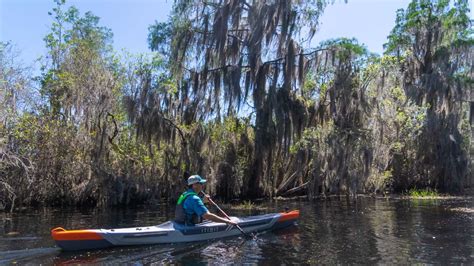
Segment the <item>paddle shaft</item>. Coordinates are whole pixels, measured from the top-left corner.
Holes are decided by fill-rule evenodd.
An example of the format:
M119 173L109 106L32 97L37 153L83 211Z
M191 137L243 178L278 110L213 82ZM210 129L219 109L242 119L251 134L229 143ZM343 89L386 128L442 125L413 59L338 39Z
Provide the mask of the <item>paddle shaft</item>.
M203 192L202 192L204 195L205 196L208 198L209 202L215 206L227 219L231 220L229 216L210 198L210 196ZM247 235L249 234L244 231L243 230L238 224L234 225L239 229L242 234Z

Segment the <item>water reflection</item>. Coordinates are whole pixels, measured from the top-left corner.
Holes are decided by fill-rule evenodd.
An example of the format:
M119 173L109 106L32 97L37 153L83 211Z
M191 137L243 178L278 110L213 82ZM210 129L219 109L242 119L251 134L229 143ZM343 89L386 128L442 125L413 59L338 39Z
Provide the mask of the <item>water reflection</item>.
M312 202L276 202L264 204L267 210L257 210L250 213L232 210L233 215L247 215L265 212L282 211L285 207L301 209L301 218L297 226L277 231L259 234L257 240L250 240L240 237L188 244L140 246L78 252L61 252L55 246L49 235L49 230L57 225L66 228L111 228L153 225L169 220L173 212L165 205L149 207L138 207L134 209L112 209L105 212L49 209L11 215L1 214L2 223L0 229L0 264L15 262L19 263L68 264L116 264L133 263L144 264L157 263L186 264L243 264L247 263L270 264L363 264L464 263L469 264L474 262L473 221L474 213L468 212L452 211L459 209L472 209L474 205L471 198L452 200L415 201L405 200L385 200L366 198L361 198L355 201L340 199Z

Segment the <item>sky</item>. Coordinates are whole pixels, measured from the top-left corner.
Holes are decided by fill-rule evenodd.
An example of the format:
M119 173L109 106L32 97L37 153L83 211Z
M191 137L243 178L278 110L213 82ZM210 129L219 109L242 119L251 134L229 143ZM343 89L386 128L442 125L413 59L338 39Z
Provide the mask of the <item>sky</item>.
M333 4L327 7L320 21L320 29L315 36L316 43L327 39L341 37L357 38L359 42L365 44L370 51L381 54L387 36L393 27L395 19L395 13L397 9L407 7L409 0L348 0L346 4L344 0L335 0ZM118 50L125 49L132 53L148 52L147 36L149 27L155 21L162 22L167 20L174 0L67 0L67 6L72 5L76 6L82 14L89 11L101 18L100 25L110 28L114 35L114 47ZM52 19L48 14L55 5L53 0L0 0L0 41L11 41L20 53L21 62L33 66L33 61L45 53L43 38L48 32ZM471 1L471 19L473 13Z

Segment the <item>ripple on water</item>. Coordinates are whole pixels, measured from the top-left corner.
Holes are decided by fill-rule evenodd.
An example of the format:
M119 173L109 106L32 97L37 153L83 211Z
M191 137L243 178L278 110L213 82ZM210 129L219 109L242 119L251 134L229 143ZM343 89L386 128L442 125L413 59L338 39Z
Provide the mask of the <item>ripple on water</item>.
M58 248L36 248L32 249L12 250L4 251L0 251L0 265L6 264L9 263L16 263L29 259L33 259L41 257L46 256L56 255L60 253L60 249Z

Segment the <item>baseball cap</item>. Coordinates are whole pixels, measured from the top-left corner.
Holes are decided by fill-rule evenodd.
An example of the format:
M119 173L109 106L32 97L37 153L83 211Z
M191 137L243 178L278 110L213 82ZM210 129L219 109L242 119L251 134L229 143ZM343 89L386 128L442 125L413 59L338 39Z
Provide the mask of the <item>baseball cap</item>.
M206 179L203 179L201 176L197 175L193 175L189 177L187 181L188 185L191 185L197 183L203 184L206 183Z

